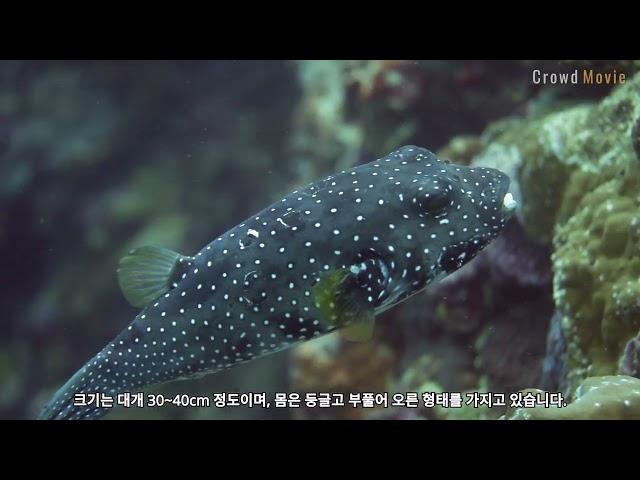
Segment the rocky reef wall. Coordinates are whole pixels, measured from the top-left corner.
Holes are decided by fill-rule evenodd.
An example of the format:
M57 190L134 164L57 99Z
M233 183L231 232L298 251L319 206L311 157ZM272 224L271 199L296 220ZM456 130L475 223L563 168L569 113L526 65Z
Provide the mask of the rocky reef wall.
M640 322L640 75L630 75L626 82L597 98L587 95L564 102L546 90L518 97L513 114L493 121L478 135L458 135L440 148L438 155L456 162L500 168L512 177L512 191L520 206L517 217L499 239L470 264L418 298L389 312L378 322L377 343L395 359L395 376L384 376L388 391L524 391L529 388L557 391L576 401L560 413L539 414L507 413L504 418L639 418L634 408L637 385L622 375L638 376L638 336ZM501 409L433 409L411 413L412 418L498 418ZM594 388L614 397L616 388L627 388L627 402L617 402L615 407L598 410ZM315 371L295 378L316 378L314 388L322 390L324 373ZM336 347L346 359L345 350L357 347L335 337ZM385 418L406 418L406 412L391 409L381 414ZM380 379L372 371L369 389ZM351 374L359 378L365 372L355 369ZM576 405L591 405L586 413ZM337 366L325 361L328 371Z

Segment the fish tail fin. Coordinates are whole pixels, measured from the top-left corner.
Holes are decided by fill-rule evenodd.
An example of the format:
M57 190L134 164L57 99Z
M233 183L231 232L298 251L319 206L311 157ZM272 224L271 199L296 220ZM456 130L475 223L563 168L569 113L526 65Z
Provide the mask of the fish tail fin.
M111 395L115 392L107 390L104 380L106 373L105 364L106 358L99 354L81 368L57 391L38 416L38 420L66 420L97 419L108 413L110 409L99 406L97 401L87 401L94 394L107 394Z

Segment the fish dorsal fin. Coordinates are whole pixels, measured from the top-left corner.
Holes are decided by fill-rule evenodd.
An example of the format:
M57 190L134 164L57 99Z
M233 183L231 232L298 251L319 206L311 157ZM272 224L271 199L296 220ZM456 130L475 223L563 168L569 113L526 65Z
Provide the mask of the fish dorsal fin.
M374 325L374 310L372 306L363 301L362 292L356 283L356 279L352 271L343 268L327 273L314 287L314 296L315 304L322 314L324 321L338 328L345 328L340 332L345 338L354 341L363 341L371 338Z
M185 268L181 268L182 263L186 265L191 259L171 250L156 246L144 246L133 250L120 259L118 271L118 282L125 297L130 304L136 307L143 307L172 288L172 285Z

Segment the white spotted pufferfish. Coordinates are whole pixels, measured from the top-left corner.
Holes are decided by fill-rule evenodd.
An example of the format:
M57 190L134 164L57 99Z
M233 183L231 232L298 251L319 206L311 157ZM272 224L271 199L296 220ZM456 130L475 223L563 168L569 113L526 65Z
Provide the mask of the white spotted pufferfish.
M130 303L142 309L129 326L78 371L62 386L40 414L40 419L90 419L104 416L109 410L95 406L74 406L75 393L102 393L113 396L150 385L209 374L273 353L344 327L344 336L356 341L371 337L375 316L424 289L432 280L461 268L500 233L517 205L509 192L509 177L497 169L460 166L438 159L431 151L415 146L405 146L384 157L325 178L292 193L223 234L192 257L154 246L140 247L121 259L118 273L120 286Z

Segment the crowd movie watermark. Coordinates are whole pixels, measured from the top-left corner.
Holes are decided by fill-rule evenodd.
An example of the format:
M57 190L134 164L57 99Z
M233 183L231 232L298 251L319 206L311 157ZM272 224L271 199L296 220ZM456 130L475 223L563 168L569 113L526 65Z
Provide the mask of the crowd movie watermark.
M602 71L584 68L565 72L546 72L541 69L534 69L532 72L532 84L539 85L571 84L578 85L613 85L624 84L626 80L626 73L616 71L618 70Z

